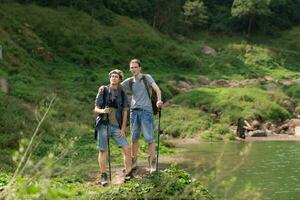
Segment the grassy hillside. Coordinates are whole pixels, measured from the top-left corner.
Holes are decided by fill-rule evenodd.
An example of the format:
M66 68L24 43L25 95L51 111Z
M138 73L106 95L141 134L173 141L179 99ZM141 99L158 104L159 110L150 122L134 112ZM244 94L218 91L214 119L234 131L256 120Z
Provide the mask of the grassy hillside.
M250 117L260 114L266 120L275 120L279 117L284 119L291 116L279 102L284 98L297 98L298 85L289 88L290 94L277 93L279 100L274 102L268 91L257 88L228 89L224 88L196 88L188 93L182 93L170 80L177 81L182 80L191 83L197 82L201 74L211 80L218 79L233 79L240 80L265 76L270 76L276 79L287 79L300 77L299 43L300 27L281 33L281 37L269 39L264 36L256 36L248 40L237 35L230 36L216 35L209 33L195 33L190 38L181 36L173 37L163 34L153 29L142 20L136 20L123 16L114 15L114 23L110 25L105 25L83 12L63 7L52 9L35 5L1 4L0 11L0 43L3 48L3 58L0 62L0 77L6 79L9 85L9 93L0 92L0 146L5 155L0 157L1 170L13 170L13 162L10 158L11 152L18 147L22 137L29 138L52 95L56 94L57 98L49 116L42 126L37 140L38 146L35 150L34 156L41 157L47 154L50 149L57 155L63 147L73 141L74 145L63 162L72 161L70 165L78 165L77 171L90 167L96 168L95 160L96 156L93 134L94 115L92 111L97 88L102 84L107 84L107 73L113 68L121 68L129 77L128 63L131 58L137 57L142 60L144 73L151 73L160 85L163 91L164 99L170 99L175 96L174 101L179 105L165 109L163 116L163 128L165 132L176 136L183 135L188 136L211 127L211 119L210 115L195 108L205 104L210 111L218 109L225 113L220 120L222 124L233 123L240 114ZM216 55L206 55L201 52L204 46L210 46L216 50ZM178 116L189 116L189 123L178 123ZM91 164L87 166L82 164L86 157ZM243 112L239 112L242 108L246 108Z

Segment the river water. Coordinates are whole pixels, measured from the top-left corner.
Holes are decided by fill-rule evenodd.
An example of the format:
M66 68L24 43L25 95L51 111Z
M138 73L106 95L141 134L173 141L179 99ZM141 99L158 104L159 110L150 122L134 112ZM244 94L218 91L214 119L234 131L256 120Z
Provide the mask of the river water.
M217 199L255 199L286 200L300 199L300 141L257 141L255 142L232 142L222 143L224 142L188 144L179 145L180 150L177 156L176 162L182 167L191 172L196 179L200 179L204 184Z

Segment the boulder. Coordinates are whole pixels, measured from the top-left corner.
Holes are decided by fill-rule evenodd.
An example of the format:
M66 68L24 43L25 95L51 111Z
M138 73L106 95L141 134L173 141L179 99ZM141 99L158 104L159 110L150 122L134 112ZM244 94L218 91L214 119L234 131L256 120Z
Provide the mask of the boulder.
M215 55L217 53L215 49L206 45L206 46L203 47L201 51L202 51L203 54L208 55Z
M266 137L267 136L267 132L263 130L257 130L253 131L249 131L248 134L250 137Z
M229 87L240 87L240 82L236 80L233 80L229 82Z
M296 79L295 80L294 78L293 83L299 84L300 86L300 78Z
M264 85L263 86L265 90L271 91L275 91L278 87L275 83L270 83L272 82L268 83Z
M251 124L251 126L255 129L259 129L261 124L260 123L258 120L254 120Z
M300 126L300 119L293 119L286 121L284 124L279 127L280 131L280 133L284 134L288 134L293 135L295 134L296 127Z
M296 107L295 101L294 103L292 100L287 99L282 102L283 107L284 107L290 112L294 112Z
M274 79L270 76L264 76L264 80L267 81L273 81Z
M291 119L288 123L290 127L295 128L296 126L300 126L300 119Z
M8 93L8 83L6 79L0 79L0 81L1 91L5 93Z
M216 80L211 82L210 85L213 86L221 86L222 87L229 86L229 81L228 80L220 79L221 80Z
M205 76L199 76L197 80L197 84L202 85L209 85L210 84L210 80Z
M295 136L300 136L300 126L295 126Z
M280 129L274 124L271 124L270 128L269 128L273 133L278 134L280 133Z
M298 79L286 80L282 80L279 82L283 85L284 85L299 84L300 86L300 78Z
M184 81L179 81L178 83L178 87L181 89L188 90L192 89L192 86L186 82Z

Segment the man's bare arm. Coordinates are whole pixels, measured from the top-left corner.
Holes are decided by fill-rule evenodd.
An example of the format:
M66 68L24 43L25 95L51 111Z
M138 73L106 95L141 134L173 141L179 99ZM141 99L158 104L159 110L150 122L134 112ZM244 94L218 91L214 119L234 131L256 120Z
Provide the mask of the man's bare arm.
M157 103L156 104L158 108L162 108L163 103L161 99L161 91L157 84L154 82L152 84L152 88L153 88L157 95Z

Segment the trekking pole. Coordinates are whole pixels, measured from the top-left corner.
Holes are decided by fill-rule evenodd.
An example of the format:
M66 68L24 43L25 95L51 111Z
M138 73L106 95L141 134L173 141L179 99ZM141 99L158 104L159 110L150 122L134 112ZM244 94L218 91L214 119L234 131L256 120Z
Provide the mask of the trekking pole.
M156 166L156 172L160 171L159 170L158 165L159 152L160 140L160 124L161 114L161 110L159 110L158 115L158 129L157 144L157 151Z
M108 152L108 156L109 170L109 177L111 183L111 167L110 152L110 144L109 129L109 114L107 114L107 140Z
M213 120L211 120L210 125L210 143L212 143L212 129L213 131L212 127L213 125Z

